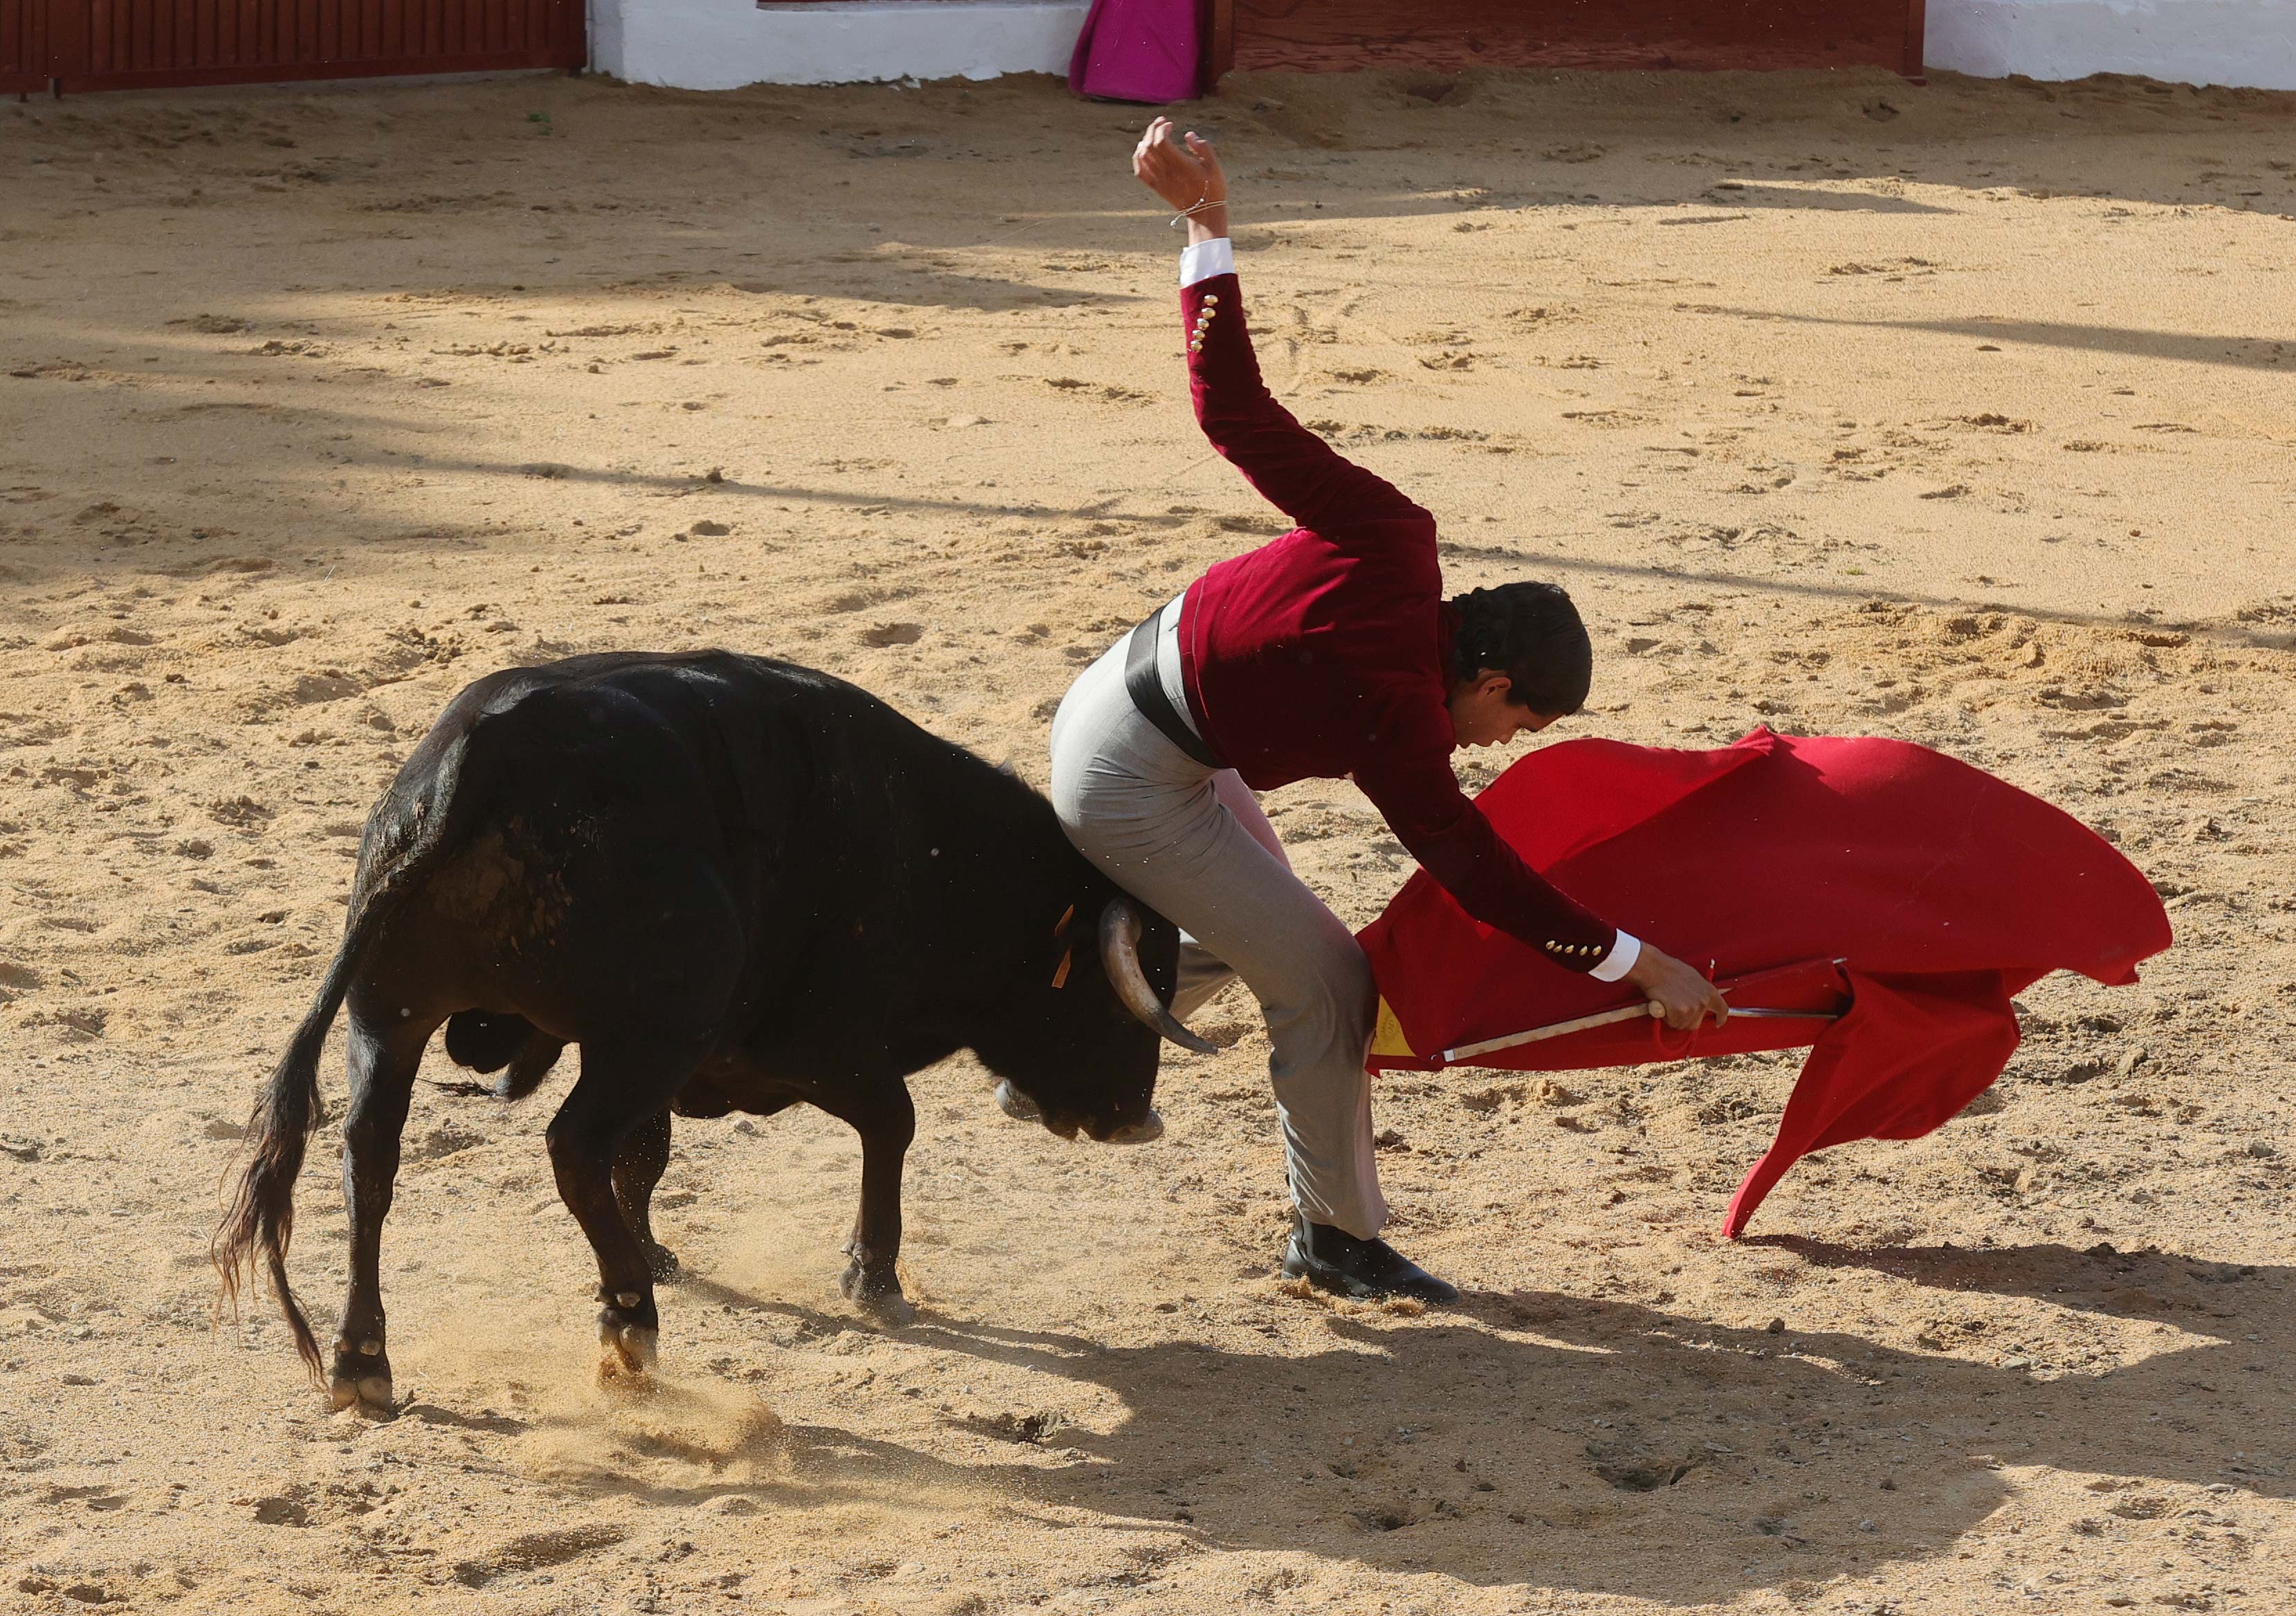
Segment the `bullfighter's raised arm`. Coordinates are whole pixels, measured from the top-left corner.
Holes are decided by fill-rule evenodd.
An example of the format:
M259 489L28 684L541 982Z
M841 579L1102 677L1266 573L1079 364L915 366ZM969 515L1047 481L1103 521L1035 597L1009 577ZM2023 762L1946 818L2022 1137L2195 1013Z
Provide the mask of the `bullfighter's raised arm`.
M1263 381L1246 321L1227 223L1227 184L1214 148L1192 132L1185 136L1185 153L1174 144L1170 120L1160 119L1152 124L1134 153L1135 173L1173 206L1188 227L1190 242L1181 259L1182 308L1187 337L1191 393L1196 416L1210 442L1267 498L1301 527L1325 527L1343 513L1357 531L1384 520L1432 523L1431 516L1383 479L1340 455L1273 397Z

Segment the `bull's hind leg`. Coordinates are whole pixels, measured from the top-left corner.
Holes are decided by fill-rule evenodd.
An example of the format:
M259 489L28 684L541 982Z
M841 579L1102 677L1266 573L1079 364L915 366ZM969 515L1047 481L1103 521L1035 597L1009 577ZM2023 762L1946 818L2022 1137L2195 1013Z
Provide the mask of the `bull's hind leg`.
M330 1371L330 1397L338 1409L357 1404L370 1412L388 1413L393 1407L392 1373L386 1349L386 1322L379 1286L379 1255L383 1224L391 1205L412 1087L431 1026L406 1021L378 1021L361 1015L354 1004L348 1041L349 1099L343 1123L343 1185L349 1223L349 1283Z
M601 1381L622 1379L643 1374L654 1361L660 1325L647 1253L616 1196L613 1178L616 1161L635 1133L666 1109L699 1060L699 1051L589 1042L583 1046L581 1075L546 1130L548 1146L559 1192L594 1249L600 1273Z
M914 1109L905 1082L897 1079L876 1087L816 1099L815 1103L855 1128L860 1136L863 1155L860 1203L851 1239L846 1249L850 1261L840 1281L841 1292L871 1316L888 1325L903 1325L914 1319L915 1310L904 1295L896 1269L902 1233L901 1186L905 1156L914 1133Z
M616 1199L627 1223L645 1253L650 1275L659 1284L676 1280L682 1268L677 1256L656 1240L651 1227L651 1198L667 1166L671 1141L671 1115L667 1110L641 1124L627 1136L614 1161L611 1180Z

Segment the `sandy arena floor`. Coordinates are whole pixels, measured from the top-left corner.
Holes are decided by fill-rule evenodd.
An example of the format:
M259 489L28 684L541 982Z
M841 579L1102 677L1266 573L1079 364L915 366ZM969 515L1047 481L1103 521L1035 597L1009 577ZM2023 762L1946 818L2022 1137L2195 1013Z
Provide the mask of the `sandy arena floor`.
M540 1152L549 1108L420 1093L384 1267L405 1412L387 1424L323 1413L267 1301L216 1334L205 1244L248 1105L332 950L364 811L446 696L488 669L591 649L731 644L828 668L1041 780L1046 718L1076 669L1181 581L1274 527L1187 417L1168 232L1124 171L1137 111L1073 102L1049 82L690 96L566 79L96 98L0 108L0 1608L363 1612L2064 1612L2296 1609L2296 1206L2292 1206L2296 616L2296 98L2144 85L1626 77L1241 80L1201 113L1236 176L1244 278L1271 378L1303 415L1439 512L1456 583L1550 576L1578 594L1601 652L1594 710L1563 733L1718 745L1752 726L1905 735L1991 767L2103 828L2168 893L2182 939L2136 988L2045 982L2005 1081L1931 1139L1839 1149L1792 1175L1740 1247L1712 1233L1790 1087L1791 1056L1587 1075L1496 1093L1474 1075L1381 1085L1398 1243L1473 1290L1458 1313L1417 1316L1288 1294L1271 1276L1284 1218L1260 1032L1238 1000L1205 1018L1234 1047L1165 1066L1166 1143L1131 1153L1066 1144L1002 1120L969 1063L922 1074L906 1270L922 1321L881 1333L834 1296L858 1152L826 1117L683 1126L660 1224L693 1277L668 1293L659 1394L615 1403L592 1388L591 1265ZM1270 799L1303 870L1355 921L1375 915L1408 867L1349 786ZM295 1267L325 1327L340 1291L343 1230L331 1133L314 1148Z

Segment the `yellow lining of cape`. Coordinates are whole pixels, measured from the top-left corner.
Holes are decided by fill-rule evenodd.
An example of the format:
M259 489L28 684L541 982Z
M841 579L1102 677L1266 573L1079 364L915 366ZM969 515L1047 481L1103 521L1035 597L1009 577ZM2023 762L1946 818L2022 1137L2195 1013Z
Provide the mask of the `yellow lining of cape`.
M1411 1047L1391 1007L1382 996L1378 1002L1378 1014L1369 1052L1372 1055L1390 1058L1415 1058L1415 1053Z

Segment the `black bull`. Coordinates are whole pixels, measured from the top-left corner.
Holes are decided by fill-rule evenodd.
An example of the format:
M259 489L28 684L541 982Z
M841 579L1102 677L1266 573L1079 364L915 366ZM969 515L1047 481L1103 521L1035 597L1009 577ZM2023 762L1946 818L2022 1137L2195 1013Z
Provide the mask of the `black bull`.
M708 653L587 656L481 678L452 701L369 816L340 952L254 1112L250 1156L216 1243L227 1293L260 1261L316 1376L319 1347L286 1281L294 1185L318 1111L317 1062L337 1010L348 1002L349 1100L342 1120L350 1278L329 1375L335 1403L388 1407L392 1394L377 1265L413 1085L425 1046L443 1022L448 1054L516 1098L540 1083L568 1043L581 1046L580 1074L546 1131L557 1187L597 1256L606 1369L636 1371L651 1360L658 1325L648 1202L667 1158L668 1115L769 1114L804 1101L849 1122L861 1136L863 1187L843 1288L862 1305L895 1320L907 1316L897 1276L902 1163L914 1128L906 1076L964 1047L1021 1093L1055 1133L1114 1141L1154 1137L1159 1034L1202 1048L1166 1011L1177 957L1175 928L1134 906L1070 846L1041 795L841 680L761 658Z

